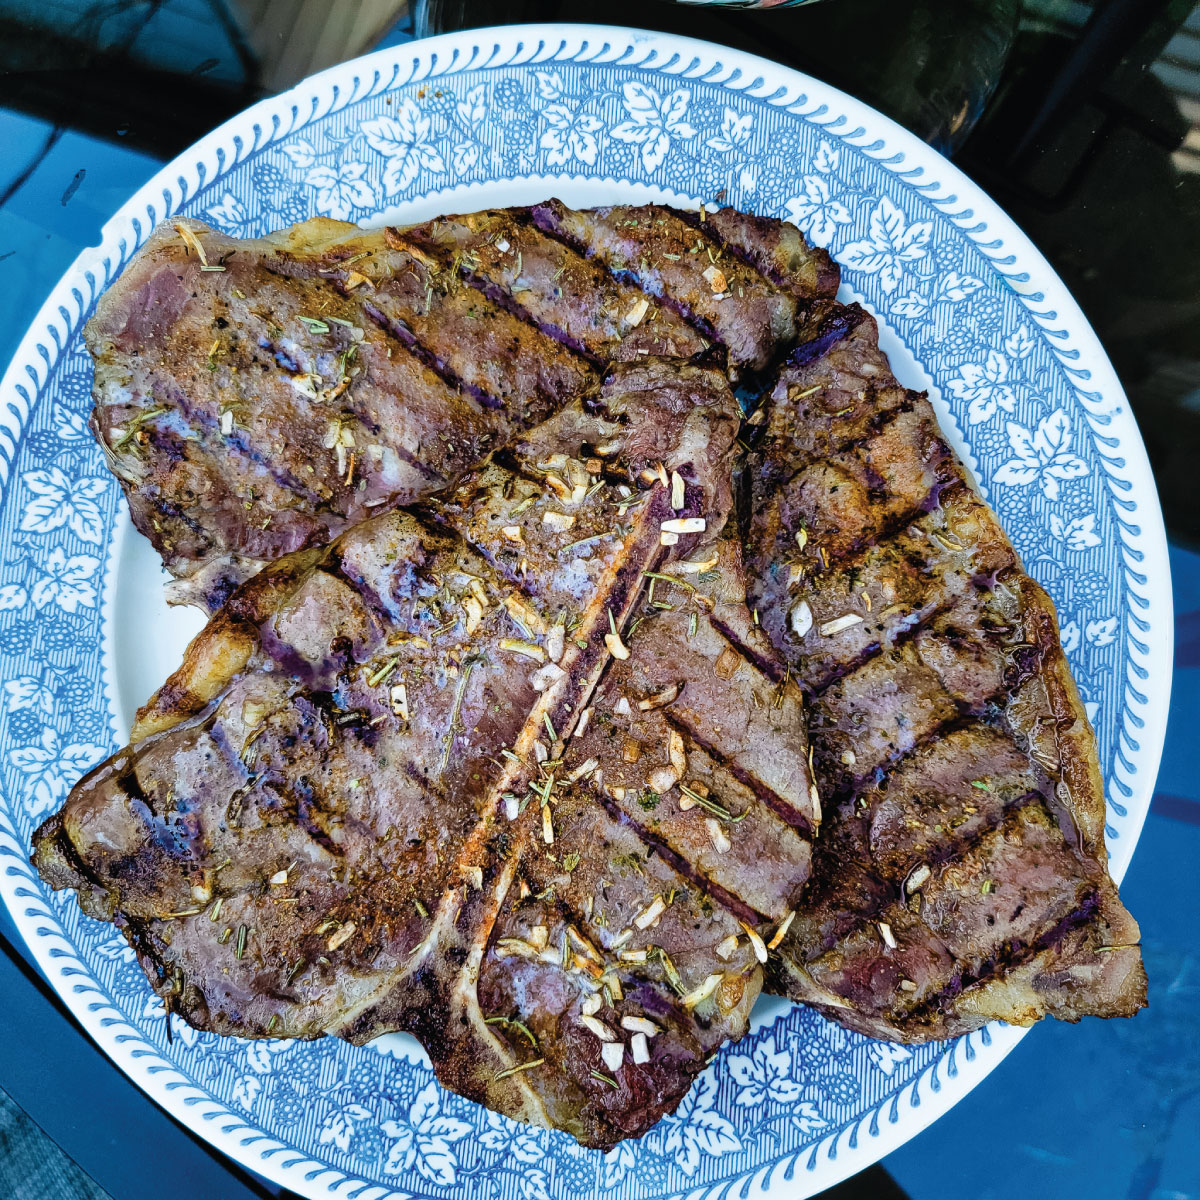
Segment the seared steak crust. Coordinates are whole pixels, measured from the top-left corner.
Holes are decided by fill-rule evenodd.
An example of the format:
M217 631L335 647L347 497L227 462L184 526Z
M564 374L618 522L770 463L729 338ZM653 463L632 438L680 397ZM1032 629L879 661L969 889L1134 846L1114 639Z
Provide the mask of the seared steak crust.
M827 815L800 910L773 970L769 985L869 1035L907 1042L953 1036L995 1018L1026 1025L1044 1016L1128 1015L1146 1002L1137 927L1105 871L1104 800L1094 740L1060 646L1053 604L1021 568L1013 549L941 435L928 400L899 386L878 347L874 320L854 306L830 310L811 343L793 352L771 395L761 442L747 469L751 499L747 540L750 601L807 697L812 760Z
M617 206L587 210L572 210L554 199L532 209L536 227L580 250L609 271L658 299L728 348L730 366L735 370L765 371L780 345L790 345L796 336L797 300L741 259L727 254L721 240L702 225L694 225L678 212L657 206Z
M1105 870L1104 804L1093 739L1059 644L1055 615L944 440L929 402L896 382L863 310L834 304L837 269L788 225L736 213L625 206L577 212L556 201L373 232L325 221L249 244L186 223L159 232L102 303L88 332L97 362L96 429L142 528L191 597L222 609L138 719L132 744L81 782L36 837L36 864L52 886L77 888L84 910L121 927L167 1007L201 1029L260 1037L415 1033L446 1085L499 1110L607 1147L670 1112L715 1049L741 1034L762 983L868 1034L907 1042L955 1035L990 1021L1130 1014L1145 1002L1138 933ZM738 415L727 382L758 379L798 340L777 378L746 472L742 537L722 536Z
M493 447L544 419L597 382L607 363L658 354L688 357L715 344L725 347L731 375L767 368L786 350L817 299L833 296L838 275L823 252L809 250L795 230L779 222L681 214L659 206L577 212L552 202L536 207L444 218L406 230L373 230L321 218L257 241L232 239L187 219L161 226L102 298L85 334L96 365L94 430L129 499L134 523L152 542L177 580L172 595L216 610L236 584L281 555L324 542L359 520L449 485Z
M399 1029L419 1037L444 1085L519 1119L564 1129L596 1147L640 1134L677 1103L716 1048L743 1033L762 979L763 942L781 925L808 870L816 822L800 694L761 668L772 652L746 611L736 546L711 547L728 509L737 409L721 371L642 358L614 369L601 387L494 455L432 504L395 509L269 566L240 588L188 649L184 664L139 714L131 745L87 776L35 837L35 863L51 886L76 888L85 911L122 929L167 1008L200 1029L252 1037L342 1036L357 1043Z

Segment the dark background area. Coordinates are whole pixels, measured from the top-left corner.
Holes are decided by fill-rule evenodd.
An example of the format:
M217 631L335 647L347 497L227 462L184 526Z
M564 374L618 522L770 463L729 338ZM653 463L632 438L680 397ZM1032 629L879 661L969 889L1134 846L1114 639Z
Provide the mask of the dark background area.
M943 151L996 198L1048 257L1095 326L1127 390L1151 455L1172 543L1177 619L1176 682L1166 756L1149 820L1122 892L1142 924L1152 986L1150 1010L1129 1023L1039 1026L982 1086L934 1126L837 1193L844 1198L1078 1196L1184 1200L1200 1196L1200 1057L1190 1020L1200 998L1200 963L1190 883L1200 857L1200 786L1192 763L1200 696L1200 525L1196 464L1200 441L1200 5L1190 0L826 0L804 8L755 12L644 0L424 0L413 13L398 0L0 0L0 362L6 362L32 314L82 247L98 242L102 223L165 161L250 103L336 61L426 32L511 21L576 20L635 25L710 39L785 62L859 96ZM163 1188L186 1200L280 1194L215 1155L142 1096L82 1034L32 966L6 915L0 918L0 1193L17 1198L132 1197Z

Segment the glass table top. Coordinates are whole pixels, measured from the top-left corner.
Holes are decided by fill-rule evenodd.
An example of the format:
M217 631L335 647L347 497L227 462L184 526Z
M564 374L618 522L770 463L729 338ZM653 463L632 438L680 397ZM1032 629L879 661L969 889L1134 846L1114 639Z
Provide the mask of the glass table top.
M164 161L245 105L331 63L429 31L508 21L594 20L688 33L779 59L858 95L945 151L999 201L1050 259L1091 320L1122 378L1152 457L1171 539L1177 619L1176 682L1166 755L1151 814L1122 892L1142 924L1152 985L1150 1009L1129 1023L1045 1024L1028 1037L982 1088L884 1163L891 1175L858 1182L863 1195L1007 1197L1021 1195L1200 1197L1200 1051L1188 1021L1200 997L1200 946L1185 895L1200 854L1200 783L1192 766L1195 722L1200 718L1200 554L1200 506L1194 466L1200 445L1200 4L1177 0L832 0L800 9L747 12L644 0L597 5L576 0L424 0L414 12L395 0L152 0L120 4L75 0L0 0L0 360L6 363L32 314L82 247L96 243L107 217ZM7 1055L0 1055L0 1086L117 1200L146 1191L146 1161L130 1145L153 1146L159 1166L206 1182L195 1194L230 1197L270 1193L196 1144L119 1075L47 997L4 924ZM29 1033L44 1040L39 1054L21 1048Z

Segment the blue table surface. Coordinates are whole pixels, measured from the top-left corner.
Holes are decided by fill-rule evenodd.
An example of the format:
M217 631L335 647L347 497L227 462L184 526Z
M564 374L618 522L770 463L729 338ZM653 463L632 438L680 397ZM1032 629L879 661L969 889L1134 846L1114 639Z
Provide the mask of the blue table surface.
M984 1084L946 1116L885 1160L889 1171L914 1200L946 1197L1081 1196L1146 1200L1200 1200L1200 1044L1190 1018L1200 1001L1200 938L1197 934L1196 876L1200 855L1200 780L1194 767L1200 709L1200 554L1172 547L1177 633L1174 690L1166 750L1150 815L1122 891L1141 924L1151 982L1150 1008L1130 1022L1087 1022L1075 1028L1049 1021L1034 1030ZM84 246L98 244L101 225L160 164L142 153L67 131L0 212L0 363L7 362L41 301ZM34 118L0 110L1 175L13 176L36 159L50 128Z

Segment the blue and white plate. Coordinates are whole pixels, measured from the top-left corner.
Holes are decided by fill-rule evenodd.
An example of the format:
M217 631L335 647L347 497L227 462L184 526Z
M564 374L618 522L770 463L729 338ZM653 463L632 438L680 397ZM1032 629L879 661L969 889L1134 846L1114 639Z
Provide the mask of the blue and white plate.
M911 1137L975 1086L1019 1040L1020 1032L995 1026L949 1044L910 1049L853 1036L806 1010L764 1000L751 1036L722 1054L679 1107L643 1139L601 1156L559 1135L521 1128L439 1088L417 1044L397 1036L368 1047L218 1039L180 1026L169 1044L162 1008L115 930L81 916L72 894L48 894L26 862L31 833L84 770L124 743L132 713L174 666L199 617L165 608L156 556L132 530L119 492L86 428L91 371L80 332L97 299L161 219L184 212L238 235L255 235L320 214L372 224L561 197L570 204L717 201L792 220L843 264L846 292L877 313L900 378L925 389L1029 567L1058 603L1065 646L1097 734L1106 777L1113 875L1124 874L1145 815L1163 741L1170 677L1170 591L1163 525L1143 447L1119 384L1096 338L1048 264L995 205L945 160L887 119L831 88L770 62L700 42L609 27L541 26L467 32L387 50L329 70L230 121L161 171L107 225L100 249L85 251L39 312L0 389L0 891L41 966L98 1044L165 1109L237 1160L305 1196L375 1200L386 1195L562 1200L612 1191L627 1200L664 1196L807 1196L852 1174Z

